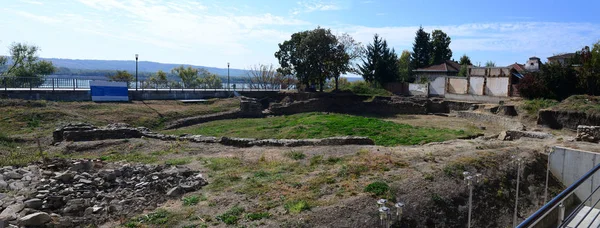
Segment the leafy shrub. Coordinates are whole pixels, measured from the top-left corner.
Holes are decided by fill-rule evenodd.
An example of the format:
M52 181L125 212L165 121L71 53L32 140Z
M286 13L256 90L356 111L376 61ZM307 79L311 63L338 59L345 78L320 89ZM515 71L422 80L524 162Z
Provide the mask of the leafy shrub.
M386 194L389 190L389 186L387 183L379 181L376 181L366 186L364 190L365 192L369 192L374 194L377 196L381 196Z
M525 75L523 79L520 80L519 84L517 84L517 88L521 96L530 99L539 98L548 96L548 92L549 92L547 87L541 79L535 74L530 73Z

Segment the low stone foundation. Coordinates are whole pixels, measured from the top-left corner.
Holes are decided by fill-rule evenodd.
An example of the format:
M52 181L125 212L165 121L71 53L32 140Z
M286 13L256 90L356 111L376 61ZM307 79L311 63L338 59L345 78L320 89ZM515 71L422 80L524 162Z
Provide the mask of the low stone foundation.
M600 142L600 126L591 126L579 125L577 128L577 132L576 141L583 141L596 143Z
M523 131L513 130L507 130L509 131L504 131L499 134L498 139L501 140L507 140L505 141L516 140L522 138L531 138L544 139L552 137L552 134L547 133L543 132Z
M374 145L374 141L366 137L349 136L341 137L332 137L320 139L263 139L243 138L215 137L196 135L181 135L183 136L168 135L152 132L148 129L143 127L134 128L124 124L112 124L102 128L98 128L89 124L77 123L79 124L70 124L58 129L53 134L55 144L64 141L90 141L110 139L142 138L143 137L169 141L181 140L202 143L219 143L224 145L240 147L263 146L282 146L291 147L302 146L333 145Z
M525 125L524 125L518 121L513 119L492 114L488 114L476 112L463 111L456 112L457 117L470 119L482 122L490 122L506 128L511 130L515 130L520 131L525 130Z

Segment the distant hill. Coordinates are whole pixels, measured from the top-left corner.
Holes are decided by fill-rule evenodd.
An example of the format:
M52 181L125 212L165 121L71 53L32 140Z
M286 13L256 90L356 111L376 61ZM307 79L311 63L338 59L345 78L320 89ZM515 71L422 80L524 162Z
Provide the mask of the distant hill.
M125 70L131 72L135 72L135 60L89 60L69 59L47 58L43 58L44 60L51 61L55 67L60 68L60 67L72 69L85 70L105 70L109 71L120 70ZM147 61L138 61L138 72L156 72L159 70L169 72L174 68L182 65L189 66L185 64L169 64ZM197 68L205 68L210 72L222 76L227 76L227 68L220 68L200 66L192 65L188 65ZM230 76L247 76L247 70L237 69L230 69Z

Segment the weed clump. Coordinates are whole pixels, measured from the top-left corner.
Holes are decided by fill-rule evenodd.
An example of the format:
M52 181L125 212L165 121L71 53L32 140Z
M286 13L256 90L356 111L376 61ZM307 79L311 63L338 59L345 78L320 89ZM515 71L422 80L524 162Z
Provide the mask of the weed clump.
M302 152L295 151L292 151L285 153L285 157L286 156L294 160L301 160L305 158L307 156Z
M187 196L189 197L185 197L182 199L184 207L185 206L190 206L198 204L200 201L200 197L198 196Z
M297 214L303 211L310 210L311 207L310 207L309 203L305 200L296 200L298 201L293 201L287 202L284 206L285 210L289 213L293 214Z
M373 182L365 187L364 191L367 192L372 193L377 196L382 196L386 194L389 190L390 187L389 186L387 183L379 181L375 181L377 182Z
M216 217L219 220L228 225L232 225L237 224L238 220L239 220L241 215L244 213L245 209L241 207L237 206L235 206L233 207L224 213Z

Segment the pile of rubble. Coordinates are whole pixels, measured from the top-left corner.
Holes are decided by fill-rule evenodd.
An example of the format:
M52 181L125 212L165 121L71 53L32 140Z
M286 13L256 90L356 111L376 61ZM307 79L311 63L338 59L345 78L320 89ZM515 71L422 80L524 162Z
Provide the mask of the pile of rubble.
M109 164L100 161L55 159L39 165L31 165L23 168L7 167L0 168L0 193L0 227L71 227L101 224L109 220L132 216L146 210L152 210L170 198L179 196L187 192L195 191L207 184L206 180L198 173L184 167L159 165L136 165L116 163Z
M579 141L583 141L597 143L600 141L600 126L592 126L578 125L577 129L577 133L576 140Z

